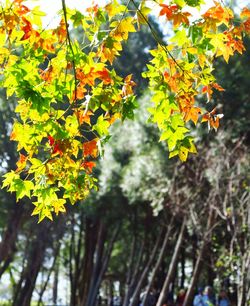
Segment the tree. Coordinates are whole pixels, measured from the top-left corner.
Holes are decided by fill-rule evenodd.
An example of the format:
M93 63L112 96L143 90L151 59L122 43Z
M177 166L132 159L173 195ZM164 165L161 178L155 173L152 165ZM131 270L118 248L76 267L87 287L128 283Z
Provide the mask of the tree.
M35 198L33 215L39 215L39 222L46 218L53 219L52 213L64 212L66 200L73 204L77 201L86 198L90 190L96 186L96 181L92 171L103 145L109 137L109 127L119 118L124 119L133 117L133 111L136 107L133 92L134 82L131 74L123 78L118 76L112 65L115 58L120 55L123 48L122 43L128 39L129 34L137 31L145 25L149 27L158 45L156 49L151 51L153 58L148 66L148 71L143 73L144 77L148 78L153 92L153 105L150 110L152 122L157 124L161 132L160 141L167 141L170 158L177 155L184 162L190 153L196 153L193 137L189 134L189 120L196 125L199 119L203 122L207 122L209 127L217 129L222 115L216 113L216 109L209 111L196 104L196 97L202 94L207 96L209 101L214 90L225 90L216 82L213 71L215 57L222 56L226 62L236 51L240 53L244 51L242 35L249 33L250 9L244 8L236 24L236 18L230 8L217 3L195 21L191 21L192 14L187 11L188 6L199 8L200 2L174 0L169 5L160 1L157 5L160 10L159 17L173 25L172 37L166 42L160 38L147 17L153 11L144 0L138 5L134 0L128 1L127 5L121 5L116 1L112 1L103 8L95 5L87 9L85 14L66 8L64 0L62 0L62 20L56 29L41 29L41 13L38 8L31 10L25 5L23 0L5 1L1 8L1 46L2 84L10 98L14 93L18 100L16 111L17 115L10 138L18 143L19 159L17 163L17 170L6 173L3 186L16 193L18 200L26 196ZM85 38L82 45L72 39L69 29L69 22L74 28L81 27ZM130 1L134 8L134 18L128 10Z

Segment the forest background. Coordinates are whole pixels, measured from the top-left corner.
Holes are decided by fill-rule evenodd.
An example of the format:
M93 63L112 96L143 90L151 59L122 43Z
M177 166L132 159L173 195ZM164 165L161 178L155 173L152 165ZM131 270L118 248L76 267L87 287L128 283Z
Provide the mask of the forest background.
M156 43L148 27L143 26L140 32L131 34L122 54L114 63L115 68L124 77L132 72L137 88L135 119L122 123L118 122L112 127L111 138L105 147L105 154L94 171L99 180L99 191L92 193L86 200L68 208L67 213L59 215L53 222L46 220L38 224L36 218L31 218L32 206L26 197L17 205L15 195L0 190L0 235L0 305L96 305L101 295L103 303L110 305L115 296L122 297L123 305L137 306L140 294L144 289L148 294L154 288L160 291L165 298L171 290L176 295L180 288L188 288L189 305L198 286L212 285L217 291L224 287L229 293L230 299L238 306L245 306L250 300L250 203L250 165L249 161L250 129L250 94L249 90L250 68L249 58L250 40L245 38L246 53L232 57L227 64L220 59L216 59L216 78L225 91L217 92L211 101L224 115L220 129L216 132L205 130L203 125L191 131L198 144L199 154L190 157L186 163L167 157L167 146L159 140L159 131L151 124L147 123L148 115L145 109L150 106L151 93L146 80L140 76L151 56L148 50L155 48ZM18 156L15 143L9 140L16 104L15 98L6 99L6 92L1 88L0 97L0 146L1 174L15 168ZM163 36L155 19L151 21L159 35ZM81 33L74 32L76 37Z

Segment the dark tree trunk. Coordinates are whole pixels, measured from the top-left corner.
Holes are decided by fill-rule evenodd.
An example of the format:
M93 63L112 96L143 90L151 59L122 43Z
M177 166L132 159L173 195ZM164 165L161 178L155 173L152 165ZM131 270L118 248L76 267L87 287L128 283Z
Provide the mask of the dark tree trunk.
M58 293L58 282L59 272L60 264L59 266L59 261L57 261L55 267L54 273L53 286L52 290L53 292L53 304L57 305Z
M185 272L185 258L186 260L185 255L186 255L185 252L185 247L186 246L182 247L181 254L181 273L180 284L180 288L184 288L185 280L186 277Z
M137 244L136 234L134 234L132 243L130 253L129 259L127 267L127 271L125 287L125 293L123 302L123 306L128 306L130 295L131 297L131 286L132 272L134 260L136 249L136 242Z
M38 305L43 305L42 299L47 287L50 280L51 275L54 270L55 270L57 258L58 256L60 245L59 243L56 247L55 251L54 252L54 257L52 265L49 270L46 281L45 282L40 292L39 297Z
M13 196L11 196L11 200L13 200L13 202L9 204L15 206L8 221L7 227L3 235L2 242L1 240L0 247L0 278L8 267L9 265L12 261L14 254L16 251L16 242L18 233L20 228L23 221L23 217L25 210L23 206L21 204L17 205Z
M191 306L192 304L193 299L195 291L195 287L196 287L198 282L200 273L202 269L204 255L207 249L208 242L210 241L212 232L211 231L212 226L214 221L214 213L212 209L213 208L209 208L209 213L206 228L206 232L205 232L201 247L200 246L199 254L197 258L191 282L184 300L183 306Z
M156 263L154 267L148 283L145 295L144 295L142 303L143 306L146 305L149 294L151 289L152 289L153 283L161 265L165 254L167 245L170 235L172 229L173 219L174 218L172 218L169 225L168 226L167 230L158 258Z
M155 244L150 257L144 268L140 278L139 279L137 285L133 294L131 300L129 304L131 306L136 306L138 303L139 295L143 285L143 283L145 280L148 274L150 268L154 260L158 249L160 245L162 233L162 231L159 235L157 240ZM163 229L162 230L163 232Z
M34 289L37 277L42 264L44 258L45 248L44 241L45 237L41 240L39 236L33 244L32 243L32 248L30 252L30 255L28 259L27 267L26 267L23 275L20 280L21 286L20 285L17 287L21 288L17 293L14 298L13 306L21 306L19 305L28 306L32 303L31 302L32 294Z
M170 284L173 278L174 274L178 261L179 254L181 249L181 246L183 239L186 226L186 219L184 219L179 234L178 239L176 243L174 253L171 260L169 268L168 273L164 282L163 287L160 293L156 306L162 306L162 305L164 301L167 296Z
M77 298L77 303L73 304L71 302L71 306L79 305L86 305L86 300L88 295L91 278L93 271L93 265L94 255L97 238L97 222L95 222L88 218L86 218L85 221L84 252L84 256L81 262L79 269L80 270L75 272L80 274L79 275L79 279L77 285L77 296L74 298Z
M133 269L133 273L131 277L130 281L128 285L128 289L125 296L123 304L123 306L128 306L131 295L132 295L137 283L140 276L140 268L142 264L143 259L143 255L145 248L145 236L144 239L141 243L139 247L139 249L136 256L137 260L133 266L130 267Z
M110 239L107 247L103 255L103 259L100 265L101 268L99 272L95 281L89 290L89 292L87 300L86 305L91 306L95 306L97 299L100 286L103 279L103 277L107 269L108 265L110 259L114 244L117 238L120 229L120 225L118 225L114 230ZM82 306L85 306L85 305L82 304Z

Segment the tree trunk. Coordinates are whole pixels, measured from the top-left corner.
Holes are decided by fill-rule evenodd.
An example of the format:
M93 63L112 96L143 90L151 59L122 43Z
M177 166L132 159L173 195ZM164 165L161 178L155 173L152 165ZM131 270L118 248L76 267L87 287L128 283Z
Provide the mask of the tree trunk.
M40 240L39 237L38 238L32 246L31 252L29 258L28 263L23 276L22 277L20 281L21 283L20 289L14 299L13 306L21 306L19 305L27 306L31 304L31 300L33 291L35 287L36 280L40 269L44 258L45 248L44 244L44 240Z
M97 299L98 293L101 283L102 280L108 266L108 265L111 255L115 241L116 240L120 229L120 225L116 227L116 228L113 232L113 233L106 250L105 249L105 254L104 254L102 263L101 264L101 269L97 278L92 288L90 288L88 297L87 299L86 306L96 306L95 305ZM85 305L81 305L84 306L85 306Z
M156 255L158 249L161 241L162 231L159 235L157 240L153 249L150 257L144 268L144 269L138 282L129 304L131 306L136 306L137 302L138 304L139 295L143 285L143 283L145 280L148 274L150 268ZM162 230L163 232L163 229Z
M47 287L50 280L51 275L52 273L55 269L57 259L59 251L60 245L59 243L56 247L55 251L54 252L54 259L52 265L49 270L46 281L45 282L43 286L39 295L39 298L38 305L43 305L42 299Z
M123 302L123 306L128 306L129 300L129 298L131 294L131 288L130 283L131 285L132 271L135 254L136 248L136 241L137 243L136 235L134 234L132 243L130 253L129 259L127 267L127 271L125 287L125 293Z
M244 306L250 300L247 300L247 291L249 291L249 283L247 282L247 278L249 278L249 272L250 258L249 251L245 251L247 252L243 255L242 262L242 264L240 277L240 281L237 287L238 297L238 301L237 306ZM248 285L248 289L247 287Z
M185 280L185 247L182 247L181 252L181 273L180 284L180 288L184 288Z
M73 304L70 305L72 306L79 305L87 305L86 300L88 295L91 278L93 272L94 256L95 249L97 238L97 224L96 220L95 222L88 218L86 218L85 221L85 230L84 253L84 257L81 262L79 269L80 270L78 283L77 286L77 303Z
M142 303L142 306L146 305L149 294L151 289L152 289L153 283L160 267L164 257L167 245L172 228L173 220L173 218L172 218L169 225L168 226L166 235L165 235L162 247L156 263L153 270L148 283L145 295L144 295Z
M2 242L1 240L0 247L0 278L8 267L9 265L12 261L14 254L16 250L16 242L18 233L20 228L23 221L23 215L25 211L24 207L20 204L16 206L15 200L12 195L11 198L13 201L13 203L9 204L15 206L11 215L8 221L7 227L3 235Z
M128 291L127 291L124 299L123 306L128 306L132 293L137 284L140 272L140 268L143 256L143 254L145 247L145 236L144 239L141 243L138 253L137 258L137 260L135 264L132 268L134 272L132 276L128 285Z
M56 305L57 305L58 291L58 285L59 269L59 261L57 261L55 267L54 273L53 286L52 290L53 292L53 304Z
M191 282L184 300L183 306L191 306L192 304L193 299L195 291L195 288L197 284L201 270L202 270L203 260L204 255L207 248L207 244L210 240L211 234L211 228L213 223L214 215L212 208L209 208L209 214L207 223L206 227L206 231L202 243L201 247L199 251L199 254L197 258Z
M168 293L169 287L173 277L174 272L176 268L177 262L178 264L178 259L181 248L181 246L183 239L186 226L186 219L184 219L179 233L178 240L177 240L173 256L172 257L168 272L168 273L165 279L162 290L161 289L160 295L157 302L156 306L161 306L163 303Z

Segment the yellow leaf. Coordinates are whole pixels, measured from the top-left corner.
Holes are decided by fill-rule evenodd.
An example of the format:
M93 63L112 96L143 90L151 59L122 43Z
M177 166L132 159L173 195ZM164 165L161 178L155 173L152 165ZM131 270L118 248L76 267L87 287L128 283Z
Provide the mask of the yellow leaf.
M179 150L179 157L182 162L186 161L188 156L188 149L186 147L182 146L181 146Z
M57 216L59 212L66 212L66 210L64 206L66 202L66 200L64 199L59 199L55 201L51 204L54 206L54 210L56 214Z
M119 13L125 12L123 11L127 8L123 5L121 5L118 3L119 2L115 0L111 2L105 6L105 10L106 10L110 19L116 15L121 14Z
M127 17L120 21L116 21L112 22L110 26L115 28L114 31L113 37L120 41L123 40L127 40L128 38L128 33L131 32L136 32L136 30L133 24L134 23L134 19L131 17Z

